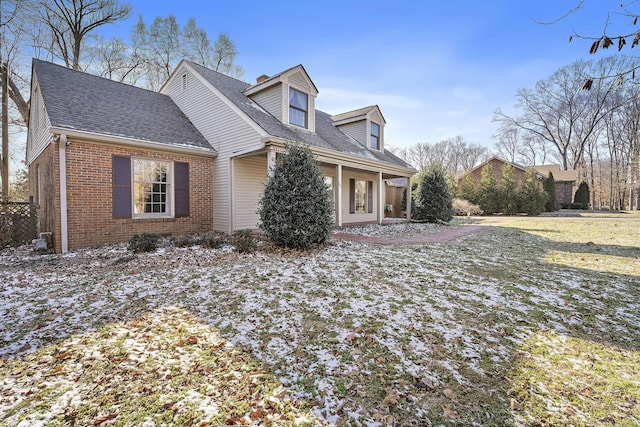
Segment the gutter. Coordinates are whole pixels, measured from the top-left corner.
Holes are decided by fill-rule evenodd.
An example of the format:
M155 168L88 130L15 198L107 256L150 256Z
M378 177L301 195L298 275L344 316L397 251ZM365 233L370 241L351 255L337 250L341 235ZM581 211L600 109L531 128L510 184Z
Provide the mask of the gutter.
M98 142L105 142L118 145L170 152L183 154L196 155L208 157L217 157L218 153L212 149L182 146L174 146L166 144L129 138L84 131L76 131L58 127L51 127L50 131L54 134L64 135L69 137Z
M368 160L358 156L345 154L335 150L322 148L314 146L309 146L312 152L320 157L320 160L324 159L327 160L342 161L349 164L349 166L358 166L385 172L386 173L399 175L404 177L413 175L418 172L412 168L407 168L399 166L394 166L382 161L376 160ZM280 148L284 148L287 142L292 142L284 138L268 136L261 139L261 141L265 146L270 145Z
M61 232L61 252L65 255L68 251L68 228L67 195L66 164L66 155L67 135L63 133L58 140L59 150L59 156L60 188L60 210Z

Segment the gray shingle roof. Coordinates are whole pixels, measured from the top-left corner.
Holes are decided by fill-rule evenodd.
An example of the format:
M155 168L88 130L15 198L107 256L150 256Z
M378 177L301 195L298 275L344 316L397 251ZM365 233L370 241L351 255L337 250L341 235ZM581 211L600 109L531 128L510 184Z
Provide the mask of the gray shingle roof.
M388 163L395 166L413 168L389 151L370 150L362 144L344 133L334 126L331 115L316 109L316 133L285 125L261 107L243 92L252 85L222 74L192 62L185 61L197 72L216 88L267 133L272 136L304 143L321 148L329 149L364 158Z
M180 147L202 149L214 152L213 148L171 99L166 95L117 82L40 60L33 59L33 71L37 77L41 92L52 126L113 136L129 138Z

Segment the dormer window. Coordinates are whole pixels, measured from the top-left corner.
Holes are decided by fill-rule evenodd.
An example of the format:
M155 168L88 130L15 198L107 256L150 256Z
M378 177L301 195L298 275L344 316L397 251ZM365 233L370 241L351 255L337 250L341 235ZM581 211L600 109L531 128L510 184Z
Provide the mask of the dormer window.
M371 142L371 148L374 149L380 149L380 125L374 122L371 122L371 136L370 134Z
M289 123L300 127L307 128L308 124L308 95L293 88L289 88Z

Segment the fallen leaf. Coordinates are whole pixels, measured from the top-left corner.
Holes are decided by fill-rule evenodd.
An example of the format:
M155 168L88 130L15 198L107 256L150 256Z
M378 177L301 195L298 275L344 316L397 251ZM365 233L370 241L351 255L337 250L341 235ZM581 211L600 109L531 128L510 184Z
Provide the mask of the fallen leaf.
M96 426L100 425L101 424L106 421L113 419L117 417L117 414L113 413L111 413L105 416L106 417L99 418L93 421L93 425Z
M345 337L345 339L346 341L353 345L354 344L355 344L359 336L357 333L353 332L349 334Z
M418 385L422 385L424 386L428 389L432 389L434 386L433 382L430 378L426 377L425 377L420 380L420 384Z
M385 390L387 394L382 403L384 405L392 406L397 404L399 396L397 392L389 387L386 387Z
M259 407L254 410L251 411L250 416L251 420L256 420L263 417L263 413L264 411L262 407Z
M198 343L198 338L194 336L190 336L187 340L186 343L189 345L194 345Z
M443 413L443 417L449 420L454 420L458 418L458 415L456 411L452 409L449 405L445 405L443 406L442 407Z
M509 401L510 410L521 411L523 410L523 406L513 398L510 398Z
M457 397L456 393L451 390L452 389L446 388L448 389L444 389L443 393L446 397L455 402L457 398Z

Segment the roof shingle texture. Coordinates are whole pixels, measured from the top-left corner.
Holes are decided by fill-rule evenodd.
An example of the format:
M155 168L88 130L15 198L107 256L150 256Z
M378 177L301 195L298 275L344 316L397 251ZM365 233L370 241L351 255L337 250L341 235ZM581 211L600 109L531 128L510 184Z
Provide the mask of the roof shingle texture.
M117 82L40 60L33 59L33 67L52 126L69 129L164 144L179 147L200 149L214 152L213 148L171 99L166 95Z
M363 158L385 162L395 166L411 168L408 164L387 150L382 151L369 149L334 126L331 115L316 109L315 119L315 133L304 129L285 125L261 107L243 92L252 85L209 69L192 62L186 61L191 67L217 89L258 125L270 135L292 141L304 143L321 148L333 150Z

